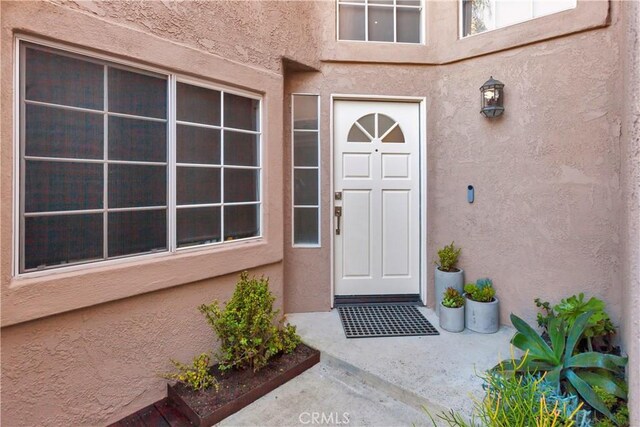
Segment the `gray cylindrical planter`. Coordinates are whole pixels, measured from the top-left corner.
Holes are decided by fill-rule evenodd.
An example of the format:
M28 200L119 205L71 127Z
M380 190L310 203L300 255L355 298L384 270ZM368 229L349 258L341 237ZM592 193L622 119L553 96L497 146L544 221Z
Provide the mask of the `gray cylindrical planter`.
M451 308L444 306L440 303L440 308L439 323L440 327L445 330L451 332L462 332L465 328L465 308L464 306L457 308Z
M443 296L443 294L448 287L451 287L459 291L460 294L463 294L464 280L464 270L460 269L456 272L443 272L436 266L434 276L435 282L436 304L436 313L439 317L441 303Z
M465 319L466 327L471 330L476 332L488 334L497 332L499 328L499 299L494 297L494 301L490 302L477 302L466 297L466 302Z

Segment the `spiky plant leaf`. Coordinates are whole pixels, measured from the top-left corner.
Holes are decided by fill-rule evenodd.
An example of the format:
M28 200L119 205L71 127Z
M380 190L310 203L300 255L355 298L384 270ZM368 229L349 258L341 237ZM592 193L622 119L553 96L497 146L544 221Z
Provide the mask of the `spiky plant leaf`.
M588 371L574 370L575 374L592 387L600 387L608 393L625 400L627 399L626 384L621 380L609 372L601 370L599 371Z
M608 408L587 382L582 379L571 369L566 369L565 374L567 379L575 389L582 399L595 409L605 415L614 422L616 422Z
M583 333L588 321L593 312L589 311L580 315L570 329L567 338L566 346L565 350L564 361L565 365L567 364L569 359L572 357L575 347Z

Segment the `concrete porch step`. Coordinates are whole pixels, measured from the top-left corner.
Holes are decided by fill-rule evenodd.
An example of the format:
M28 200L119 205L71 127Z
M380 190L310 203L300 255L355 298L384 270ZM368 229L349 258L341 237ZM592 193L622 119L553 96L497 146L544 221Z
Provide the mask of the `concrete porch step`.
M396 400L410 407L419 408L424 405L434 414L452 409L463 414L470 414L472 407L472 398L482 398L482 382L477 375L492 367L501 360L510 357L511 349L509 342L515 331L513 328L504 326L495 334L483 335L466 330L461 333L450 333L439 329L437 315L431 310L420 306L419 310L441 333L437 336L398 337L346 339L337 311L318 313L299 313L287 315L287 320L296 326L304 341L322 352L323 362L343 370L369 386L385 393Z
M431 424L427 415L419 408L422 401L414 400L411 405L389 392L388 385L380 387L371 385L368 378L362 378L362 372L324 354L320 363L312 368L219 423L220 426L249 426L280 427L312 425L386 426L427 426Z

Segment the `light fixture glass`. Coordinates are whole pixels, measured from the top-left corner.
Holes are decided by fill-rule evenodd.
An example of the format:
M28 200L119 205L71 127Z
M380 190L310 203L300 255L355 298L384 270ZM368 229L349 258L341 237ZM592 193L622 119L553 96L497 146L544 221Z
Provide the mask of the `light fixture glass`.
M500 116L504 111L504 84L497 80L495 80L491 75L490 79L483 84L480 89L481 95L481 113L487 117L492 118Z

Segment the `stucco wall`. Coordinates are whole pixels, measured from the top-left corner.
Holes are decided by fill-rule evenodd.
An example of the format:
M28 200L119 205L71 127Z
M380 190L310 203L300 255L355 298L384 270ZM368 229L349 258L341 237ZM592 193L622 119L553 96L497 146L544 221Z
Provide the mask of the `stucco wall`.
M621 32L624 43L622 67L624 74L623 82L624 104L625 108L622 120L621 145L621 180L623 204L621 214L623 235L622 244L622 259L623 317L624 321L622 326L623 342L631 360L628 372L631 408L640 408L640 193L640 100L638 96L640 92L640 22L640 3L627 1L624 5L624 18ZM631 426L640 425L640 410L631 411Z
M2 291L1 417L3 425L107 425L165 396L167 382L156 375L170 369L169 357L187 361L201 351L214 350L214 337L196 306L217 298L223 300L230 296L239 270L246 269L269 276L278 307L283 303L282 203L282 75L277 72L281 58L272 52L287 52L285 47L263 45L245 58L237 50L252 51L257 34L266 43L290 13L285 3L262 5L247 2L239 5L203 2L189 9L181 2L100 3L4 2L0 3L2 87L0 125L0 279ZM69 47L161 69L262 94L264 111L263 239L256 242L236 242L221 248L162 255L149 260L132 259L125 262L28 278L12 277L13 148L14 34L25 34ZM190 40L182 40L180 34L196 37L196 29L176 30L172 23L179 17L183 26L192 21L204 34L214 27L221 45L207 48ZM233 8L243 20L220 20L212 6ZM237 34L238 41L226 43L230 34ZM255 30L263 27L270 28L266 34ZM238 34L236 27L245 28Z
M330 175L330 94L427 96L428 218L428 245L425 264L431 271L437 248L454 240L463 248L461 263L469 280L492 276L502 303L502 322L508 322L508 314L514 311L532 321L535 317L534 298L538 296L553 302L579 291L605 298L617 323L621 317L619 194L619 138L622 107L615 93L620 92L620 49L617 33L617 7L613 8L614 25L451 64L437 66L324 63L320 73L299 73L287 80L285 102L293 92L318 93L322 95L322 226L322 249L290 249L290 235L285 236L285 277L292 278L292 287L285 289L288 311L328 309L330 290L325 283L331 274L323 263L330 259ZM506 84L506 114L496 121L488 120L479 114L479 87L491 74ZM466 188L469 183L476 187L476 202L471 205L466 202ZM434 301L432 275L428 272L428 301ZM291 195L288 180L285 187L285 204ZM289 151L285 151L285 164L290 164ZM285 219L291 214L285 209Z
M2 329L2 424L8 426L46 425L53 426L74 425L97 426L114 422L166 396L166 381L157 375L173 370L169 357L189 363L196 354L213 350L217 345L215 336L196 306L216 299L225 300L232 294L237 275L232 275L195 283L33 321ZM281 303L283 281L281 263L258 268L251 273L269 275L271 289Z

